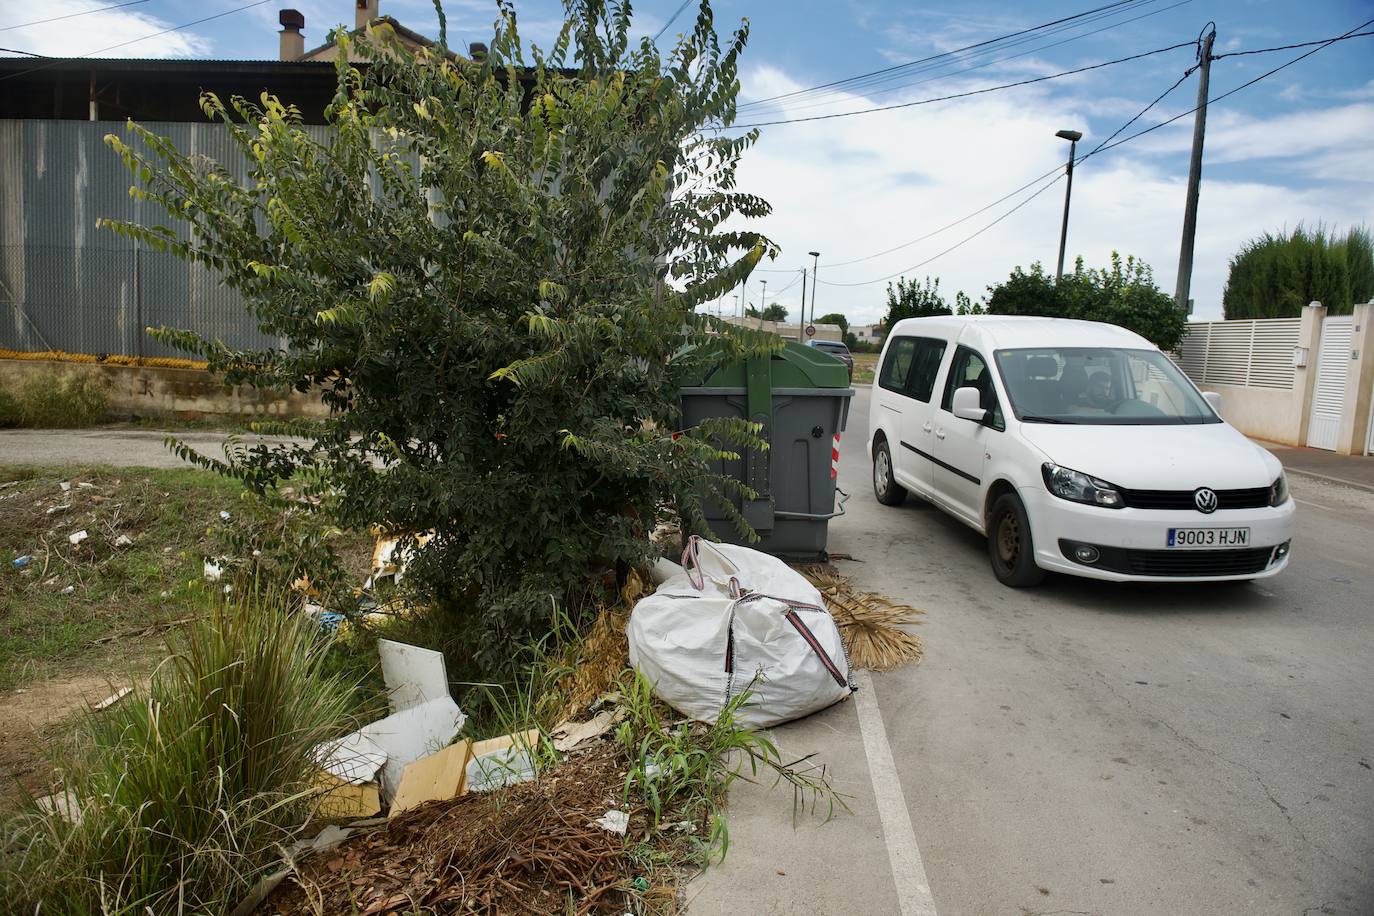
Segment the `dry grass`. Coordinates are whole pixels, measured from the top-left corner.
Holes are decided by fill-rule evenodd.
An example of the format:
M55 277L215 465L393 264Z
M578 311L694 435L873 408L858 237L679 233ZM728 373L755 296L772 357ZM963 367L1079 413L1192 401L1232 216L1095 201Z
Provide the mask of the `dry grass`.
M846 644L851 664L856 667L880 671L891 670L903 664L919 662L923 654L922 640L909 629L921 623L924 612L908 605L899 604L884 596L870 592L856 592L848 579L831 566L814 565L800 569L801 573L820 590Z

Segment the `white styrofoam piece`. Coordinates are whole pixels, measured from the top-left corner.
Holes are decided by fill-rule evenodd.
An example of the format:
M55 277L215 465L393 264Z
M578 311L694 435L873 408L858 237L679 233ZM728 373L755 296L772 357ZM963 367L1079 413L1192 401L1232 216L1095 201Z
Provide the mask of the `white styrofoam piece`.
M373 740L362 734L360 729L336 741L323 743L315 748L315 759L320 768L340 779L352 784L360 784L373 780L379 770L387 761L387 752Z
M450 744L464 725L466 717L446 692L443 697L429 701L393 714L363 727L358 734L369 739L385 752L386 760L381 769L381 793L383 800L389 802L396 792L405 766Z
M398 713L432 701L450 697L444 659L440 652L386 639L378 639L377 643L384 680L388 689L392 710Z
M466 771L468 791L483 792L532 779L536 776L537 770L529 748L516 744L474 758L468 762Z

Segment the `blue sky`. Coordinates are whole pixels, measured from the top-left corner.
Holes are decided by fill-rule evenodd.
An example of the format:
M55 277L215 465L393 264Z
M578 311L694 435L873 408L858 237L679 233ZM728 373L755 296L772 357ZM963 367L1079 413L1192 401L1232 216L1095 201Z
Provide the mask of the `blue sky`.
M1063 163L1068 145L1053 136L1060 127L1083 130L1080 155L1105 138L1178 79L1194 60L1189 47L1141 60L1029 86L902 110L767 127L741 169L741 183L772 202L776 212L759 226L783 247L782 256L748 286L747 300L781 301L796 314L800 291L795 270L812 262L806 251L822 251L818 308L844 311L857 323L882 317L887 275L938 276L949 298L960 288L976 299L1014 267L1038 260L1054 269L1063 201L1061 181L967 242L944 253L1014 207L1039 186L950 228L943 228ZM1331 46L1212 107L1209 118L1192 289L1199 318L1218 318L1228 259L1244 240L1266 231L1321 221L1340 227L1374 220L1374 38L1358 38ZM771 120L857 110L977 89L1068 70L1195 39L1209 20L1217 23L1217 54L1327 38L1374 18L1374 1L1358 0L1133 0L1094 19L995 53L945 58L940 67L851 91L815 93L746 108L743 121ZM928 57L1105 5L1109 0L931 3L849 0L777 2L716 1L716 24L725 30L747 15L753 30L743 69L743 101L760 100ZM1082 163L1075 174L1067 251L1099 266L1116 250L1145 257L1166 291L1174 289L1192 123L1190 117ZM214 21L133 44L103 56L275 57L278 9L292 5L305 13L307 47L319 43L332 23L352 21L353 0L276 0ZM46 54L77 55L241 6L249 0L151 0L35 27L0 31L0 46ZM1212 66L1212 98L1302 53L1298 50L1218 60ZM451 0L446 4L452 45L488 38L496 8L489 0ZM107 5L120 0L0 0L0 26ZM516 0L525 38L547 44L562 18L558 0ZM438 31L430 0L381 0L381 10L423 33ZM1193 107L1197 88L1194 74L1137 124L1145 127ZM652 35L673 15L681 0L643 0L636 5L637 28ZM662 41L689 25L696 6L688 5Z

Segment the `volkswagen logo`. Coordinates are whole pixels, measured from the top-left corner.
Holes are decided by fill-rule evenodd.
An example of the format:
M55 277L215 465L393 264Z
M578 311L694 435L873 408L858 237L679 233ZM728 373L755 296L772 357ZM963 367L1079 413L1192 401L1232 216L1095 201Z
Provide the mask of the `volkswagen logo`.
M1205 514L1212 514L1218 507L1218 497L1215 491L1209 488L1204 487L1195 491L1193 497L1196 508L1201 512Z

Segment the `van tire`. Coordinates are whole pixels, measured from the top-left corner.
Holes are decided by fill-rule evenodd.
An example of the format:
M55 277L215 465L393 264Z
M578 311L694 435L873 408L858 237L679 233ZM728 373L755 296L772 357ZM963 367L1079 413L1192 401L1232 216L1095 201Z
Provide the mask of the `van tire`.
M988 516L987 539L990 562L996 578L1004 585L1017 588L1035 586L1044 581L1045 573L1035 562L1033 542L1028 517L1022 502L1014 492L1007 492L998 497L994 502Z
M875 497L879 503L888 506L899 506L906 500L908 490L896 483L893 473L892 459L886 440L880 440L874 445L873 456L873 487Z

